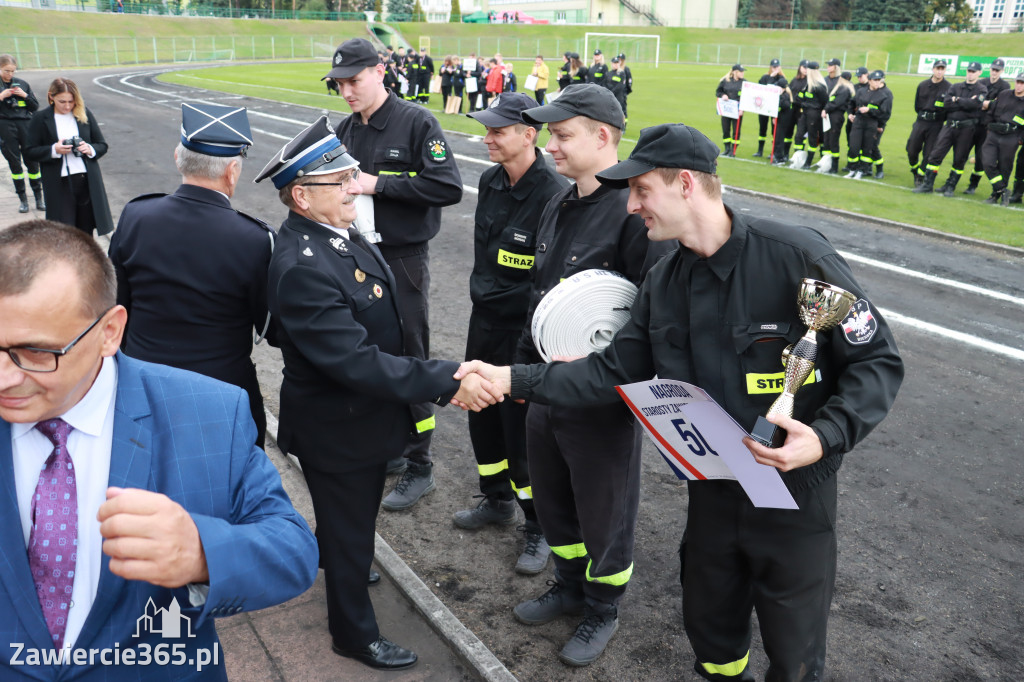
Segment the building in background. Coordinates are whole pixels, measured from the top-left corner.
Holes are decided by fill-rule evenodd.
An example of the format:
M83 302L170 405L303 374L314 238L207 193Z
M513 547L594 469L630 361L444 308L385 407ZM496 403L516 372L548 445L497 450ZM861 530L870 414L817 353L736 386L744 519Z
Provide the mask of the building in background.
M1020 32L1024 26L1024 0L968 0L974 11L974 21L977 27L983 32L1003 33L1014 32Z

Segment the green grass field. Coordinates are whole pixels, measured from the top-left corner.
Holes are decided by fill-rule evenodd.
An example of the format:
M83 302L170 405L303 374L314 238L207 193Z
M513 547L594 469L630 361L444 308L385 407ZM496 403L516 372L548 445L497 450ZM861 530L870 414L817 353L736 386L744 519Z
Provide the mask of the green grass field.
M757 129L756 116L745 119L738 159L721 159L718 170L725 184L797 199L808 202L1024 248L1024 210L986 205L982 200L992 192L987 179L983 179L976 196L947 199L939 195L918 195L911 193L912 181L904 147L914 120L912 98L920 77L898 76L886 79L895 96L894 113L881 143L887 177L882 181L853 181L838 177L768 166L765 160L750 158L756 149ZM635 89L629 100L630 120L620 151L620 157L626 158L641 128L666 122L683 122L703 130L712 140L720 140L721 127L714 108L714 90L724 71L718 66L664 65L658 69L634 65ZM328 96L319 79L329 67L325 63L277 64L220 67L165 74L164 80L233 93L274 98L276 92L282 100L348 113L347 105L339 98ZM468 117L440 113L440 95L432 95L430 107L446 130L480 134L484 128ZM939 185L948 174L951 153L939 174ZM517 73L528 73L528 62L516 63ZM753 80L761 74L747 71ZM966 176L957 190L966 187ZM546 132L539 138L546 143ZM840 151L845 155L845 142Z

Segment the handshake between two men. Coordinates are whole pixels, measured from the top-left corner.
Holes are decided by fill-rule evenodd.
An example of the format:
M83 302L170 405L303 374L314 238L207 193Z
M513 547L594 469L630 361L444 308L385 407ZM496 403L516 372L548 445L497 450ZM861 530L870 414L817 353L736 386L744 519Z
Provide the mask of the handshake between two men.
M506 394L510 393L511 377L511 370L509 366L499 367L477 360L462 363L453 378L461 381L460 389L451 399L450 403L464 410L481 411L487 407L503 401Z

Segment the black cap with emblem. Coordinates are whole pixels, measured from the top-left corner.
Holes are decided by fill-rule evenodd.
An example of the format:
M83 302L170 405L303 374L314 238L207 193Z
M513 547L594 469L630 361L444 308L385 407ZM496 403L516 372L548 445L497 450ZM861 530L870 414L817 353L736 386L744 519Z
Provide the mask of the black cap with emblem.
M718 146L699 130L681 123L658 125L641 130L637 143L629 158L600 172L596 176L601 183L620 188L628 186L628 179L661 168L676 168L715 174L717 168Z
M356 38L345 41L336 49L332 62L332 70L320 80L330 78L350 78L367 68L376 66L379 62L376 50L370 42L361 38Z
M582 116L611 125L621 130L625 127L624 115L621 106L610 91L602 85L592 84L572 84L563 89L557 99L549 104L527 110L522 114L525 122L530 124L558 122L578 116Z
M538 130L542 129L542 124L526 123L522 117L522 112L537 106L535 99L523 93L515 92L507 92L498 94L489 104L487 109L466 114L467 116L475 119L485 126L492 128L498 128L516 124L524 124L533 126Z
M358 162L348 154L346 148L341 143L326 116L321 116L317 121L301 132L281 149L262 170L255 180L257 183L270 177L277 189L283 188L297 178L309 175L324 175L358 167Z
M210 156L225 157L244 155L248 147L253 144L252 135L245 108L226 106L215 104L184 102L181 106L182 115L181 134L181 144L189 150Z

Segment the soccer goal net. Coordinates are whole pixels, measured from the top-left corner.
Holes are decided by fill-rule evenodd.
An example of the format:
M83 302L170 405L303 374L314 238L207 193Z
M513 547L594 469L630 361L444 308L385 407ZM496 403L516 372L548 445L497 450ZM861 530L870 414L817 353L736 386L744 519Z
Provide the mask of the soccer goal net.
M625 53L628 63L651 63L657 68L659 63L660 45L660 35L607 33L586 32L585 37L585 43L583 56L588 62L595 49L601 49L606 56L606 61L610 62L612 56Z

